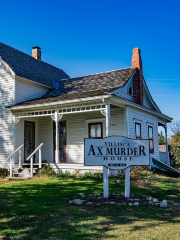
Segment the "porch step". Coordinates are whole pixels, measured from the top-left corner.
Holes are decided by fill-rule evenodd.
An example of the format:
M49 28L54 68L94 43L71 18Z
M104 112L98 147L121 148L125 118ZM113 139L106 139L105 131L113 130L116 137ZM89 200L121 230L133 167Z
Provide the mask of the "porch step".
M27 169L31 168L31 167L30 163L23 163L22 166L22 168L29 168ZM39 169L39 163L33 163L33 169ZM42 169L46 164L47 163L42 163Z
M25 180L30 178L32 177L27 178L19 177L6 177L6 179L11 180Z

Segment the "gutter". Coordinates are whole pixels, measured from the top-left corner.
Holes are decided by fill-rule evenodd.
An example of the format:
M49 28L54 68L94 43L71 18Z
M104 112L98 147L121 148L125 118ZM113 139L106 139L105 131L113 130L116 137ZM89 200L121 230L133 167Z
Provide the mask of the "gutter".
M62 104L77 103L87 101L95 100L99 100L107 98L112 98L112 96L110 95L100 95L102 96L93 97L83 98L71 100L61 101L54 102L52 103L36 104L32 105L18 106L5 106L6 109L15 110L25 109L41 107L51 106L62 105Z

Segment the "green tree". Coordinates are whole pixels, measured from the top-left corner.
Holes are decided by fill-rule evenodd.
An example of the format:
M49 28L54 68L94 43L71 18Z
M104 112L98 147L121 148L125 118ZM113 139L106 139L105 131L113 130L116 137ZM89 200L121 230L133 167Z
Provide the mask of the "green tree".
M173 134L171 137L170 146L170 150L171 158L173 159L174 165L176 168L180 168L180 148L177 146L180 146L180 121L177 121L172 123L171 122L170 129Z
M164 145L165 143L165 136L164 136L162 131L159 133L158 134L159 145Z

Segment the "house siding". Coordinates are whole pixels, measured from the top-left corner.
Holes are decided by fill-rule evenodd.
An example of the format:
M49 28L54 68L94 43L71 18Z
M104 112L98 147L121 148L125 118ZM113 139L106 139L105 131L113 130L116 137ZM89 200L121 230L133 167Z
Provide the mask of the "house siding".
M5 109L5 106L12 105L14 101L14 77L12 72L6 64L1 60L0 61L0 167L5 167L9 168L9 164L6 160L6 159L9 155L13 153L14 147L13 142L14 144L14 126L13 117L10 111L11 110Z
M141 135L142 139L148 139L148 126L152 126L153 127L153 131L154 149L154 153L149 155L151 156L149 157L155 157L153 158L159 159L159 152L158 133L158 119L152 115L147 113L142 112L129 107L128 110L128 132L129 138L135 139L135 124L136 122L141 124Z
M132 94L133 92L133 78L131 78L124 86L119 89L114 91L113 93L117 96L124 98L133 102L134 102L134 100L133 95L129 95L128 92L130 86L132 86Z
M88 123L92 122L96 122L96 118L98 122L102 122L103 124L103 137L106 137L106 133L105 118L100 112L91 112L91 113L68 115L64 116L64 120L66 117L68 124L68 136L67 143L68 163L76 163L83 164L84 162L84 138L88 138ZM110 120L110 135L124 135L124 109L120 108L113 108L115 109L111 109Z
M15 102L16 104L22 102L38 98L42 97L42 96L50 89L46 87L38 84L34 82L30 81L27 80L19 77L16 77L15 84Z

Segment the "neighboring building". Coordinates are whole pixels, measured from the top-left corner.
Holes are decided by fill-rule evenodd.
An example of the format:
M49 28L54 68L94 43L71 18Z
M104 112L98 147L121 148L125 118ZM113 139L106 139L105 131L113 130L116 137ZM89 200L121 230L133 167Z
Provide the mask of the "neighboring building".
M117 135L126 136L133 139L150 139L150 156L165 162L168 158L168 153L163 153L163 158L160 157L158 139L158 125L166 127L166 140L167 138L167 125L172 119L161 112L151 96L143 76L140 50L137 48L133 50L132 67L75 78L71 78L62 70L41 61L41 51L39 47L34 47L32 57L28 55L2 43L0 43L0 137L0 167L9 167L9 162L5 160L11 154L21 145L24 144L22 151L22 162L26 162L27 157L42 143L42 160L54 164L54 167L65 169L90 169L83 166L84 160L84 138L93 137L105 137L106 128L109 128L110 135ZM33 161L38 162L39 157L37 153ZM15 159L15 163L18 163L18 153Z

